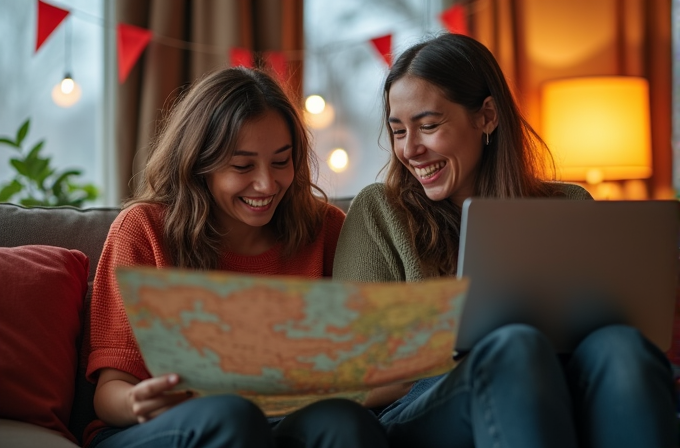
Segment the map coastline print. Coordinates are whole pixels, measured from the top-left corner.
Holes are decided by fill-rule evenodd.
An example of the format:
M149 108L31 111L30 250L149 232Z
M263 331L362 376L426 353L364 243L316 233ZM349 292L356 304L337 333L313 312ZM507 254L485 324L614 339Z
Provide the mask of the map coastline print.
M261 276L219 271L202 271L145 267L122 267L117 269L117 277L129 320L148 369L155 376L171 372L180 375L182 386L205 395L227 393L239 394L255 402L270 416L285 414L316 400L336 396L362 401L371 388L441 374L453 368L452 352L468 285L467 279L441 278L415 283L359 283L286 276Z

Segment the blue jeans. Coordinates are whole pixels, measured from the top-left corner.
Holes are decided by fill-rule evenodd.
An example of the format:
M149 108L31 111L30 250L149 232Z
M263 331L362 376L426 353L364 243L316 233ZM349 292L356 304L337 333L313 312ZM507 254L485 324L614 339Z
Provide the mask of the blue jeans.
M301 448L305 447L326 448L356 447L361 448L387 448L387 442L384 431L374 415L357 403L341 399L330 399L317 402L293 413L272 426L258 407L246 399L233 395L221 395L190 400L174 407L148 422L124 428L108 428L99 433L92 442L90 448L168 448L172 447L221 448Z
M457 368L447 374L417 383L410 393L383 411L379 417L386 429L391 447L454 448L546 447L557 448L612 448L639 447L670 448L676 446L676 424L672 372L664 354L631 327L620 325L602 327L586 336L570 356L560 359L542 333L530 326L513 324L494 331L476 345Z

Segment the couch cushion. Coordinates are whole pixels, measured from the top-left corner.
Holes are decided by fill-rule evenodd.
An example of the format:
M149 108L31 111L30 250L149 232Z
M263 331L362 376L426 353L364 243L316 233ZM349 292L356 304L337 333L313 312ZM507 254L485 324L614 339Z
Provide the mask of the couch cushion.
M0 315L4 317L0 332L0 418L17 420L41 426L59 432L72 440L77 441L67 429L74 395L83 305L88 286L88 259L82 252L51 246L30 245L11 248L0 248Z

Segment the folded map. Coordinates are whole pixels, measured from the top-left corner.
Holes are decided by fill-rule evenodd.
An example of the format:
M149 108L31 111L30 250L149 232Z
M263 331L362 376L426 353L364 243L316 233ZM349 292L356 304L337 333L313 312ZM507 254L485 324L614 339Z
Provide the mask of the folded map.
M371 388L441 374L453 368L452 352L468 285L467 279L439 278L416 283L363 283L285 276L259 276L220 271L202 271L145 267L120 267L116 273L129 320L148 369L155 376L171 372L180 375L183 387L205 394L238 394L254 401L269 416L283 415L314 401L330 397L345 397L361 402Z

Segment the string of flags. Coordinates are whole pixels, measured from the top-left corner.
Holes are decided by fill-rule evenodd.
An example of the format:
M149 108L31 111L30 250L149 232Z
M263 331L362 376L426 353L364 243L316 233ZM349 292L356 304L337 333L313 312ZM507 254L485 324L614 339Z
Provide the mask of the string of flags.
M154 34L151 30L128 24L120 23L116 25L117 41L118 79L121 84L125 82L130 72L148 45L154 38ZM37 0L37 20L35 53L36 53L50 36L70 14L69 10L57 7L41 0ZM440 13L439 19L444 27L452 33L469 34L467 23L467 11L463 5L457 4ZM287 75L287 66L288 60L286 53L278 51L268 51L263 53L263 58L280 78L285 79ZM370 43L378 54L389 67L392 63L392 34L387 34L370 39ZM237 66L254 67L255 55L251 50L234 46L228 53L231 66Z

